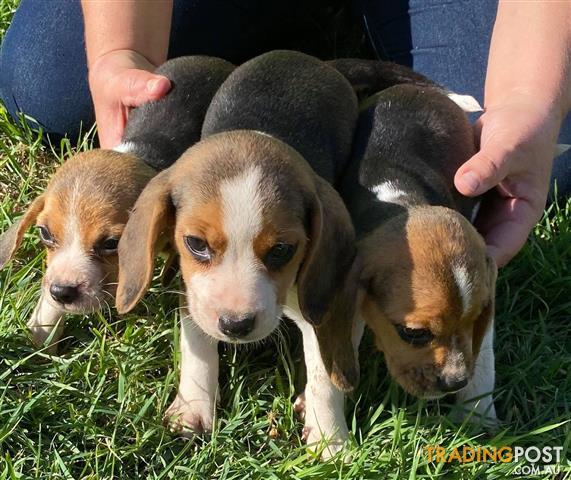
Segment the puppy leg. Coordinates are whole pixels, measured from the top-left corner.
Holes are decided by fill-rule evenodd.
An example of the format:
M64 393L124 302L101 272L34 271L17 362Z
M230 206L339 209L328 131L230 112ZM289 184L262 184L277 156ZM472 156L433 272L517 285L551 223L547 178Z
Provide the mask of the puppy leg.
M495 362L493 346L494 324L493 318L483 339L480 351L475 363L474 374L470 383L462 390L456 394L458 407L462 409L464 419L471 411L475 414L469 418L475 422L482 421L485 427L493 430L498 425L493 399L493 392L495 381Z
M302 332L305 362L307 367L307 382L304 393L296 400L294 407L304 418L305 424L303 432L303 439L310 445L316 446L322 439L327 442L327 446L322 453L322 458L325 460L333 456L342 449L344 444L348 437L348 430L344 415L344 394L333 385L322 361L317 338L312 325L302 319L295 319L296 323Z
M60 309L54 306L45 298L44 293L42 293L40 299L33 312L27 324L30 331L33 343L39 348L46 346L44 352L54 356L57 352L57 343L61 338L64 328L64 312ZM45 343L49 338L49 344Z
M195 325L186 308L183 307L181 323L181 366L179 390L175 399L165 413L165 420L173 432L177 432L187 437L191 437L195 433L204 433L212 430L214 413L218 388L218 371L219 363L217 341L207 336Z

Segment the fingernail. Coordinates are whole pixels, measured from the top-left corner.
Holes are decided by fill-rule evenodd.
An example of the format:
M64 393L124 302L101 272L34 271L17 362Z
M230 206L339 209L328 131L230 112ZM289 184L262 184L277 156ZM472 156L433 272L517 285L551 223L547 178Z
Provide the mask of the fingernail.
M158 85L160 81L159 79L152 79L147 82L147 90L149 93L153 93L157 88Z
M478 192L480 186L480 182L478 177L473 171L469 171L461 176L461 182L474 194Z

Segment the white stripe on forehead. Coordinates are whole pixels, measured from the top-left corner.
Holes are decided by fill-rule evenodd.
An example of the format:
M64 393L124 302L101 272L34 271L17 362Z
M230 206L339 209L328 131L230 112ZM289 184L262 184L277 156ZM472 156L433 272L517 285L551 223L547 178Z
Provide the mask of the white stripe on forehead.
M81 175L77 175L72 184L68 189L68 196L67 203L65 206L67 210L67 221L65 227L65 237L64 242L69 245L73 243L78 245L82 244L80 240L82 220L85 223L86 219L82 219L80 203L85 195L86 187L86 179Z
M252 166L239 175L221 183L220 190L223 215L223 225L228 241L227 253L234 254L238 251L243 252L244 247L251 251L253 250L253 240L261 230L263 224L262 207L263 203L260 193L261 172L259 167Z
M465 314L471 308L472 304L473 283L470 278L469 273L465 265L453 265L452 271L455 281L459 291L462 303L463 313Z

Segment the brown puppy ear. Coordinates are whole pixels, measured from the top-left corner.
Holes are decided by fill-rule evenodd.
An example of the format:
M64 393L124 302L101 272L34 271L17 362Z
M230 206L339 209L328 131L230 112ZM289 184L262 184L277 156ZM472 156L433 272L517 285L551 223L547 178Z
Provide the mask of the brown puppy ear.
M494 259L489 256L486 256L488 291L488 295L487 302L484 307L474 326L473 343L473 352L475 358L479 353L482 341L487 330L495 315L495 305L496 285L498 268Z
M141 298L148 288L152 277L157 241L174 217L174 209L170 196L170 185L167 170L153 178L142 192L135 204L134 208L126 225L118 245L119 271L118 284L116 298L116 307L119 313L125 313L131 310Z
M358 355L356 349L359 338L356 338L356 313L361 263L358 256L349 271L342 289L335 297L331 307L332 313L328 320L315 328L316 334L320 348L322 359L333 384L342 391L350 391L357 386L359 379L359 370Z
M327 182L315 176L316 190L310 203L310 221L308 250L304 259L297 278L299 304L301 312L305 319L315 326L323 360L333 383L342 390L349 390L358 382L358 371L355 353L352 342L353 318L355 314L360 266L356 259L355 233L348 213L340 197Z
M15 223L2 235L0 237L0 268L2 268L12 257L21 244L25 232L28 228L36 219L40 212L43 210L45 201L43 196L40 196L34 200L24 215Z

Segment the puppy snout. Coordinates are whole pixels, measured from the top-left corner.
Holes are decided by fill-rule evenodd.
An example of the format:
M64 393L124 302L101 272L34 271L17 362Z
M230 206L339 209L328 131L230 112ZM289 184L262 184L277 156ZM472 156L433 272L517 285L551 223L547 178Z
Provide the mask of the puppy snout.
M54 283L50 285L50 294L55 301L62 304L70 304L74 302L79 298L80 294L78 285L62 285Z
M245 336L252 332L255 326L255 320L256 316L254 313L238 314L231 312L226 312L219 316L219 328L221 332L230 337L236 338L240 338Z
M437 378L437 387L442 391L448 393L459 391L467 385L468 381L467 377L464 375L442 375Z

